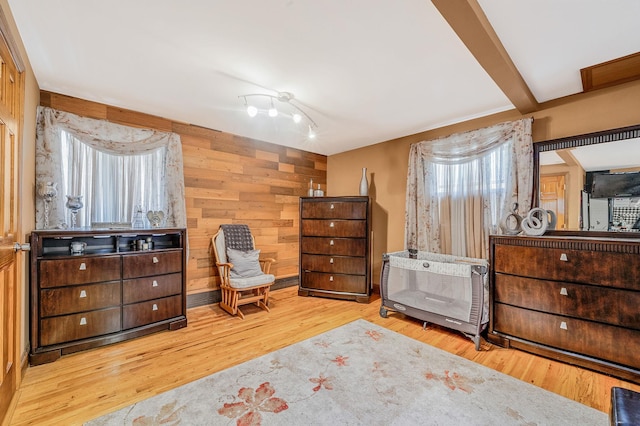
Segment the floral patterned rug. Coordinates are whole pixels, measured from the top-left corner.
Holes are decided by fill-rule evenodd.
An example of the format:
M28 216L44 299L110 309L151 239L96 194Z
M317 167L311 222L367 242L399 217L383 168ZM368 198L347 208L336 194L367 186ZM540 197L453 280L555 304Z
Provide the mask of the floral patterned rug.
M608 425L608 416L604 413L363 320L358 320L341 327L167 392L91 421L86 425L348 425Z

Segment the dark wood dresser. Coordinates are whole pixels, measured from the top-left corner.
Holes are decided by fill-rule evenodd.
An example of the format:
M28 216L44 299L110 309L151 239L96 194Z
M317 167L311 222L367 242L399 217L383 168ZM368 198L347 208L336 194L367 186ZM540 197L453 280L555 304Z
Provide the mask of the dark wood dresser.
M371 293L371 205L369 197L304 197L300 199L300 281L298 294L302 296L322 296L354 300L365 303L369 301Z
M31 341L30 364L35 365L54 361L64 354L125 340L165 329L178 329L186 326L185 229L154 229L148 230L35 231L31 234L30 289L30 335ZM136 242L150 240L153 248L138 250ZM84 244L83 253L71 253L71 243Z
M491 312L488 339L499 345L517 348L640 383L640 239L622 238L492 236L490 240L491 274Z

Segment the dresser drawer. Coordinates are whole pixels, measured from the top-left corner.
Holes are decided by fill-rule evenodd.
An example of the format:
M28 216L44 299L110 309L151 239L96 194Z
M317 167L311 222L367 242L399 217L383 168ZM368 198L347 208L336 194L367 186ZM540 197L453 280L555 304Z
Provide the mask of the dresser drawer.
M336 238L314 237L309 237L303 236L301 239L301 253L334 255L355 256L366 256L367 252L367 240L363 238Z
M133 254L123 256L123 278L125 279L164 274L182 272L182 250L179 251L170 251L164 252L154 251L146 253Z
M81 284L101 282L119 280L121 272L121 262L119 256L105 256L103 257L82 257L52 260L43 260L39 261L39 284L41 288L45 288L77 284Z
M495 248L494 259L494 268L495 272L552 280L588 283L636 290L640 290L640 256L632 254L611 252L570 250L550 248L503 245L497 244Z
M170 297L142 302L123 306L123 329L128 329L137 327L168 319L182 315L182 297L179 295Z
M514 337L583 355L591 356L634 368L640 368L640 333L635 330L596 323L588 321L523 309L497 303L494 307L494 330L505 335Z
M327 219L336 218L361 219L366 219L367 215L367 201L358 201L352 202L346 201L324 202L325 201L319 202L308 201L302 203L301 214L301 218L323 218Z
M48 318L44 319L40 321L40 346L45 346L78 340L102 335L112 333L119 332L121 328L121 311L120 307L112 308L82 313Z
M362 275L355 275L335 274L316 272L302 272L300 287L304 288L349 293L368 293L366 277Z
M640 330L640 292L588 285L542 280L506 275L496 273L495 278L495 284L494 297L497 302L535 310L581 318Z
M131 279L123 281L123 303L125 304L154 299L160 298L173 295L180 294L182 290L182 273L175 273L173 274L163 275Z
M332 256L303 254L301 260L301 266L303 270L332 273L350 274L357 275L364 275L366 272L366 259L362 257Z
M49 289L40 290L40 315L43 317L68 314L105 308L115 306L121 305L121 286L119 281L113 281L111 282L87 285L79 285L68 287L60 287Z
M365 220L326 220L304 219L301 225L302 235L307 236L341 237L357 237L362 238L366 237L367 229L367 224Z

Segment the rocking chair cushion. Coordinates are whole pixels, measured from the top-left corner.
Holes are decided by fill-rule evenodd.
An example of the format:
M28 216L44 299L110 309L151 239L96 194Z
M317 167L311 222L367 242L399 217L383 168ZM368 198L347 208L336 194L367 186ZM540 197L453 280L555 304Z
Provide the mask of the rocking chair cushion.
M263 274L257 276L246 278L230 278L230 286L234 288L239 289L269 284L275 282L275 276L271 274L265 274L261 273Z
M254 250L244 251L227 248L227 256L228 262L232 263L233 267L230 271L230 278L248 278L258 276L263 274L259 261L260 250Z

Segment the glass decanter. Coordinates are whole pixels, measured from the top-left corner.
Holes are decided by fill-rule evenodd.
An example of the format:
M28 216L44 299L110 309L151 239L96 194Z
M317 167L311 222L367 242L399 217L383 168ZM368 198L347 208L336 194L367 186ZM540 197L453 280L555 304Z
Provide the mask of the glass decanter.
M43 198L44 204L44 229L48 229L49 225L50 203L57 194L57 183L49 181L39 183L38 194Z
M83 195L66 195L67 199L66 206L71 212L72 219L71 228L76 228L76 217L78 212L84 205L82 199Z

